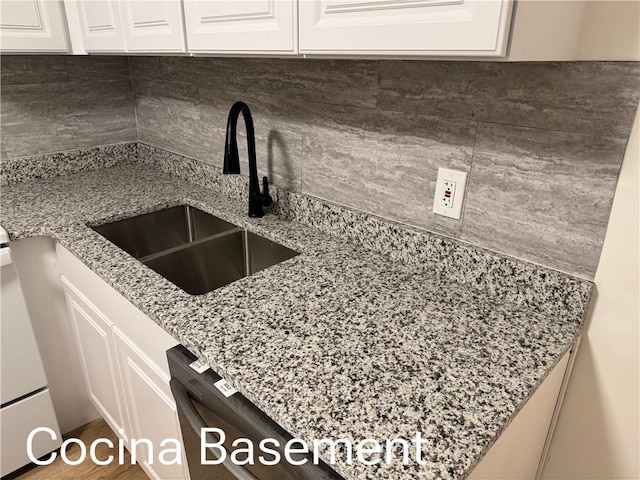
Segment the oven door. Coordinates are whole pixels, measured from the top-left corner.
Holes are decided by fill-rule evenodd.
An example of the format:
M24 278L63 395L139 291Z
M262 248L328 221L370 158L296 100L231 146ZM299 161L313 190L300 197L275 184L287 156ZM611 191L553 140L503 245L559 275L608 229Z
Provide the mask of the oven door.
M180 379L173 377L170 384L176 403L191 480L319 480L340 479L341 477L324 465L313 465L311 456L291 455L296 461L306 458L307 462L302 465L292 465L284 459L283 448L291 436L239 393L228 399L210 392L193 389L198 386L188 381L188 388ZM207 448L203 453L201 447L202 428L220 428L225 434L224 447L226 451L226 456L223 462L217 465L202 464L201 455L205 455L207 460L218 460L219 449L215 448ZM239 438L246 438L251 440L254 446L253 458L254 464L238 465L230 460L231 453L238 448L247 448L244 442L238 447L232 447L233 441ZM272 466L263 465L258 458L262 454L267 461L274 457L260 451L259 444L265 438L276 439L281 448L272 448L279 452L281 461ZM221 439L213 433L206 433L206 443L217 442ZM248 457L238 453L237 458L241 463Z

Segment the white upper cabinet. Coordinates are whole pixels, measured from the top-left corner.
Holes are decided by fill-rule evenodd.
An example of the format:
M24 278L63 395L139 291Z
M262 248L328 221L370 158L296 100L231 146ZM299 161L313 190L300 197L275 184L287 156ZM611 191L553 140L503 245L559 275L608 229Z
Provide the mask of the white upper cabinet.
M186 52L183 24L181 0L93 0L91 1L67 1L68 8L77 8L84 49L90 53L179 53Z
M600 53L584 54L582 44L592 42L593 31L616 31L621 39L632 38L637 24L631 21L621 24L620 18L634 16L626 13L626 2L591 2L587 0L520 0L514 8L515 0L0 0L0 50L4 53L91 53L172 54L183 53L237 56L287 56L358 57L481 59L516 61L553 61L604 60L611 59ZM585 26L587 18L597 18Z
M123 21L125 42L128 52L143 53L154 52L158 53L167 52L179 53L186 52L183 24L182 7L180 0L160 0L156 1L140 0L130 0L121 3L121 9Z
M0 0L0 50L4 53L65 53L69 51L69 46L67 38L62 7L60 1L44 0Z
M337 56L344 55L458 56L505 56L507 47L512 5L512 0L299 0L299 41L300 53Z
M285 55L297 53L297 0L247 0L240 1L218 0L186 0L184 4L189 51L196 53L265 54Z
M88 52L125 52L124 36L119 8L121 3L107 0L101 1L96 0L89 2L72 2L77 6L81 32L84 49Z

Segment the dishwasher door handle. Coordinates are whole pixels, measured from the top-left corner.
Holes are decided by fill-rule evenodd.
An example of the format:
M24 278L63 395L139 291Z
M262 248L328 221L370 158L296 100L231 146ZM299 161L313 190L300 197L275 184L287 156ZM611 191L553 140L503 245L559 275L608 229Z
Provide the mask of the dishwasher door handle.
M170 387L176 402L176 407L179 413L183 415L190 427L202 442L202 428L209 428L191 402L187 389L181 383L173 377L170 381ZM233 475L239 480L261 480L245 468L232 462L227 452L226 458L221 464ZM219 457L213 449L209 448L209 452L219 461Z

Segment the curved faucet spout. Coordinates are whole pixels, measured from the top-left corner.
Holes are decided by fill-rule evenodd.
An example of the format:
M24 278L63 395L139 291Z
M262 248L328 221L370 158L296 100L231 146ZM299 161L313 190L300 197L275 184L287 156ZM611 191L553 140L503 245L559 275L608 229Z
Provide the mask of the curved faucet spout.
M243 114L247 135L249 162L251 162L251 158L256 159L255 148L255 140L254 127L251 113L249 107L243 102L239 101L234 103L230 110L227 123L225 148L223 170L224 174L240 174L240 167L237 142L237 124L240 112Z
M250 217L260 217L264 216L263 206L268 206L272 203L272 199L269 194L268 181L267 176L263 177L263 192L260 191L257 169L257 165L255 145L255 134L252 116L249 107L244 102L238 101L233 104L230 111L227 124L223 169L223 174L240 174L240 167L237 142L237 123L240 112L243 114L247 135L249 174L249 209L248 213Z

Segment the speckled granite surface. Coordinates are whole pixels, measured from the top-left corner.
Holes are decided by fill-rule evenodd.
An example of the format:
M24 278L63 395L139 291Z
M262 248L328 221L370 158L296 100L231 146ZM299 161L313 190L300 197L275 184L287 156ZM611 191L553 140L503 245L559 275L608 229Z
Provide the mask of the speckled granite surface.
M334 468L349 480L464 478L579 334L582 317L592 284L510 260L465 248L428 248L421 261L411 261L411 255L383 254L362 248L359 244L273 214L257 220L246 217L246 204L142 164L132 164L4 186L0 222L14 239L46 234L58 240L106 281L212 367L289 432L309 441L326 437L352 439L401 437L411 439L417 431L423 433L425 466L400 464L366 466L341 462ZM302 255L202 296L190 296L131 257L86 226L184 203L190 204L298 250ZM401 238L393 229L375 242L413 244L417 238ZM334 219L326 225L343 225L343 231L365 228ZM514 273L510 283L503 276ZM436 258L448 264L435 265Z
M584 316L590 290L589 285L572 276L518 260L404 224L394 222L295 192L271 186L271 194L276 202L272 210L283 217L332 235L354 241L368 249L390 256L395 260L432 269L435 275L462 282L491 295L500 296L513 303L521 303L541 309L550 314L563 316L570 321L580 321ZM237 176L224 176L218 167L144 143L138 142L138 153L140 161L148 165L233 198L246 201L248 193L246 178Z
M279 213L284 217L333 235L352 240L367 248L389 256L397 261L427 268L436 276L457 281L492 296L501 297L510 302L529 306L551 315L558 315L569 321L579 322L584 317L591 289L590 282L548 268L522 261L430 232L329 203L296 192L281 191L279 203Z
M7 185L13 183L42 178L49 178L65 174L114 166L119 163L137 160L137 142L130 142L103 146L86 149L47 154L37 155L27 157L3 159L0 166L0 185Z

